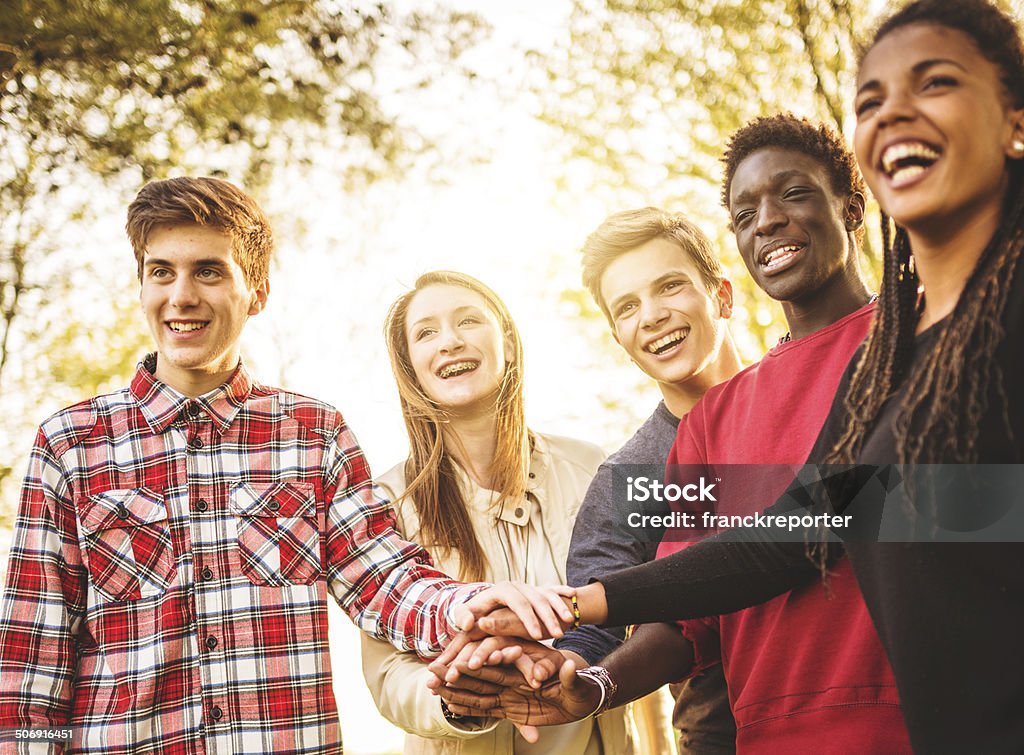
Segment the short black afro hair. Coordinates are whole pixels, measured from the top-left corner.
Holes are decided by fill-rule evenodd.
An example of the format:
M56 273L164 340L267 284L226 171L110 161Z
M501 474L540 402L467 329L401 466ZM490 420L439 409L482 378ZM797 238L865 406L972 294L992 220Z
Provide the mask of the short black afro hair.
M730 138L722 159L725 169L721 198L723 206L728 210L731 185L736 170L740 163L753 153L764 148L778 148L789 149L808 155L817 160L830 172L833 191L839 196L847 196L856 192L866 194L866 189L854 156L841 136L824 124L815 124L805 118L798 117L790 113L755 118L739 129Z

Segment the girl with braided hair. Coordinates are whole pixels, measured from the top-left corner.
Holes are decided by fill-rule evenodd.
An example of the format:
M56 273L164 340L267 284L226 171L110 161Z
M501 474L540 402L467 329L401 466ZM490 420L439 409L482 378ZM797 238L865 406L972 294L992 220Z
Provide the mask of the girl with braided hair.
M1016 25L985 1L932 2L916 2L887 20L877 31L875 43L863 60L856 103L858 123L854 145L864 174L883 209L884 280L878 318L843 403L848 421L828 460L848 464L858 459L883 415L885 402L899 391L903 399L893 409L893 439L900 463L979 462L1019 461L1019 446L983 447L999 436L985 431L988 414L1005 422L1006 441L1012 441L1004 360L997 358L1014 304L1011 293L1024 239L1024 160L1024 136L1020 114L1024 104L1024 59ZM961 48L987 76L989 86L973 86L980 73L966 70L945 51ZM921 349L914 341L942 320ZM915 92L894 91L902 74ZM908 49L916 51L928 70L918 68ZM896 219L895 235L891 233L889 217ZM959 77L971 76L966 87Z
M1015 380L1024 370L1024 176L1024 53L1017 24L988 0L916 0L882 23L861 62L856 100L855 150L864 177L882 207L885 265L877 316L864 346L848 367L827 421L809 458L840 464L1020 464L1024 459L1024 402ZM1024 633L1024 544L1017 542L847 542L844 547L893 668L913 748L921 752L1019 752L1024 745L1024 657L1018 646ZM576 591L581 620L613 626L728 613L768 599L821 576L802 543L782 542L761 532L732 531L728 544L715 537L662 560L609 575ZM599 695L602 707L627 701L635 691L595 673L574 679L561 669L561 689L549 688L544 703L566 707L566 699ZM515 635L515 618L504 615L480 619L482 630ZM986 502L965 496L953 504L968 513ZM540 704L521 723L543 723Z

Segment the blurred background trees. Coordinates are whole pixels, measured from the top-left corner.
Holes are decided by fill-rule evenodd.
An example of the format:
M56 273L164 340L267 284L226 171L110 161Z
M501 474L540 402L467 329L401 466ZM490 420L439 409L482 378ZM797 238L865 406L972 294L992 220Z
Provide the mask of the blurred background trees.
M854 73L855 48L869 21L866 4L835 0L769 0L754 3L714 0L575 0L565 41L547 55L537 55L547 71L535 83L544 119L565 132L570 157L593 161L604 169L606 180L619 185L652 175L686 190L686 177L716 184L719 177L717 164L726 136L754 116L786 110L803 113L826 120L842 132L848 124L848 99Z
M585 164L602 185L619 196L635 194L637 203L659 204L694 217L715 240L733 275L741 305L734 330L743 336L741 345L748 360L763 352L785 330L778 307L769 301L743 272L719 199L721 174L719 161L729 135L753 117L787 111L826 122L842 133L853 135L850 102L859 41L866 36L874 16L868 3L845 0L765 0L756 3L725 0L574 0L566 36L554 50L534 55L539 68L533 87L541 118L559 131L570 177L574 165Z
M439 9L397 12L392 3L318 0L119 0L11 0L0 5L0 272L0 435L11 440L30 412L26 400L45 392L74 400L128 376L148 340L138 319L127 315L136 308L130 292L130 264L110 267L77 250L93 241L89 227L101 216L122 218L127 201L146 180L190 173L225 176L257 192L283 166L332 160L341 188L364 184L428 156L433 146L395 111L382 108L381 97L395 94L377 85L380 66L407 71L401 86L424 88L438 72L448 72L485 29L478 16ZM0 484L11 471L11 448L0 448Z

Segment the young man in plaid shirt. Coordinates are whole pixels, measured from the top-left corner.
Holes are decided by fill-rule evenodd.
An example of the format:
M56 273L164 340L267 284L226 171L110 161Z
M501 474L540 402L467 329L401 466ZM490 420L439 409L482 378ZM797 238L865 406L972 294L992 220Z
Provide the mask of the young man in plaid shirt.
M455 608L481 587L459 584L434 571L421 547L397 538L390 508L374 494L366 461L339 413L319 401L256 384L239 361L239 340L244 323L266 306L272 237L268 222L254 200L227 182L209 178L178 178L146 185L129 208L127 228L139 267L142 307L158 349L141 364L129 388L76 404L46 420L38 432L22 494L0 615L0 727L69 727L74 731L69 750L88 753L341 753L341 742L327 649L327 591L366 632L430 658L455 634ZM491 590L495 603L514 603L524 614L557 626L551 607L567 616L558 598L506 585ZM27 747L60 752L64 744L36 740Z

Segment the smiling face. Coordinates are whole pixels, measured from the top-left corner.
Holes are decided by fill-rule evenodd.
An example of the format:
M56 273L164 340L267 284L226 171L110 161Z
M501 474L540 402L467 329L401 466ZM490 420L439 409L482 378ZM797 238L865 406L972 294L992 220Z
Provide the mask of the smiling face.
M486 412L491 409L505 373L507 362L513 357L510 342L502 332L499 321L482 296L462 286L447 284L431 284L419 290L410 301L405 320L405 331L410 359L417 381L427 396L447 411L462 414L483 408Z
M185 395L196 396L211 390L227 380L238 364L240 334L248 317L262 311L269 289L267 281L257 288L248 287L242 270L233 257L229 235L208 226L189 225L157 228L150 234L142 263L141 304L158 351L156 377Z
M789 302L812 296L837 276L852 275L859 278L850 232L861 225L863 214L863 196L837 196L832 187L829 171L815 158L795 150L775 147L767 147L751 153L736 168L730 188L729 209L740 255L757 285L776 301Z
M1011 145L1022 134L1014 128L1020 120L1020 111L1011 110L997 67L983 56L970 37L958 30L936 25L919 23L898 28L885 36L865 56L857 81L855 151L865 178L883 210L911 232L929 232L940 236L985 217L996 223L1008 183L1007 158L1022 156Z
M616 340L643 371L659 382L667 399L671 393L689 387L703 391L720 381L721 377L711 367L718 357L726 334L726 319L732 311L731 286L726 280L714 294L708 291L693 260L677 243L659 236L624 254L610 263L601 276L601 297L610 313Z

